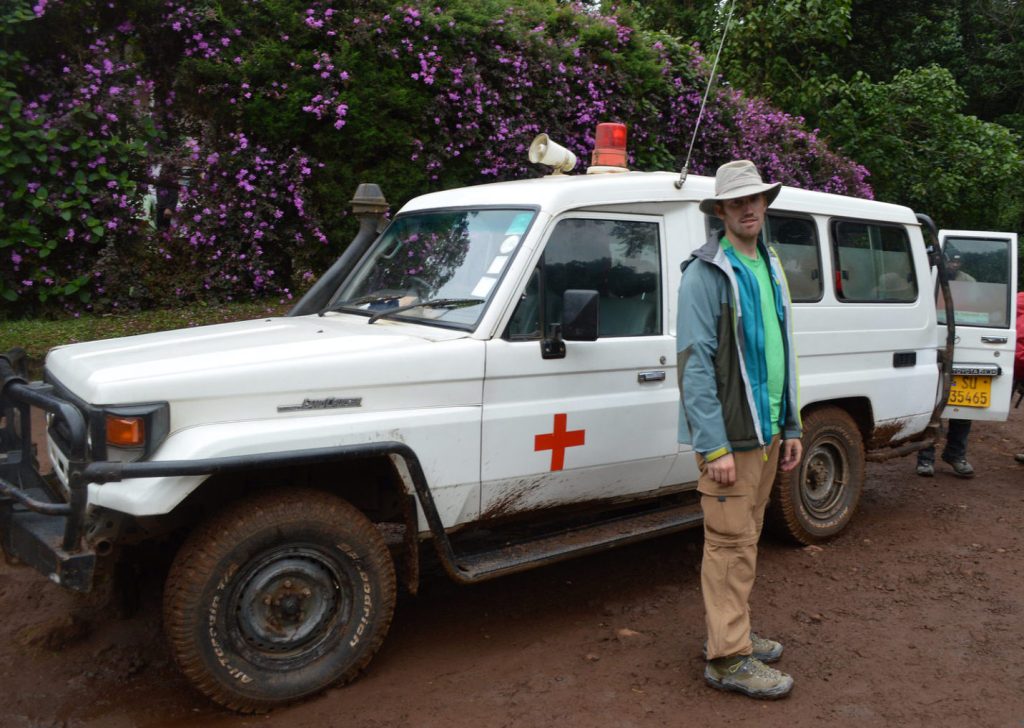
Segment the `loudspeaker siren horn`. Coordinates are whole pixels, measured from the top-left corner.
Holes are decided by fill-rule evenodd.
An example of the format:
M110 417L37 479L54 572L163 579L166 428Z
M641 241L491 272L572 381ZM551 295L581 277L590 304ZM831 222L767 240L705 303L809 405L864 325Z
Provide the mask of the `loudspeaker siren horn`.
M552 141L547 134L542 133L536 136L530 145L528 154L531 162L543 164L553 168L555 174L571 171L576 165L577 161L576 155L567 149Z

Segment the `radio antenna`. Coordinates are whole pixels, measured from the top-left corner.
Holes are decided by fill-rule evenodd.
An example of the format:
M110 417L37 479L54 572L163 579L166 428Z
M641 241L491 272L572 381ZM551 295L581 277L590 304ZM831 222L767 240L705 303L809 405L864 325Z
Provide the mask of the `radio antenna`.
M715 73L731 22L736 0L731 0L728 13L719 46L713 64L691 140L685 161L678 180L674 184L677 190L682 188L688 174L690 160L709 94L715 79Z

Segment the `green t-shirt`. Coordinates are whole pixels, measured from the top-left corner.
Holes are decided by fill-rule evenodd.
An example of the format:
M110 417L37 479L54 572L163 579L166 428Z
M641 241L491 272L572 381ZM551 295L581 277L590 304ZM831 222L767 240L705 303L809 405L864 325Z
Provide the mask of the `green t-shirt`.
M779 422L783 392L786 367L782 333L773 295L773 289L768 265L758 249L756 260L751 259L731 245L727 240L723 239L723 246L727 244L736 252L736 256L754 273L758 283L762 316L765 330L765 356L768 375L768 386L769 402L772 421L772 437L780 432Z

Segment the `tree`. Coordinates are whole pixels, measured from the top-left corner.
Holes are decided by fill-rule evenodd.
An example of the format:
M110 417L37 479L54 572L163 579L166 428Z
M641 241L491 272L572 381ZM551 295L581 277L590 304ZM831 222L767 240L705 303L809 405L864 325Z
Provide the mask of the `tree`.
M716 49L730 11L734 14L722 58L720 83L737 86L805 119L810 126L819 128L833 146L868 167L878 197L926 211L950 226L1020 229L1024 226L1024 193L1011 181L1021 172L1022 142L1009 131L1020 130L1024 115L1024 4L1016 0L846 0L834 3L803 0L772 2L706 0L684 13L657 3L639 16L653 27L670 27L709 50Z
M630 166L642 169L679 169L693 133L709 71L702 54L658 30L638 31L632 12L606 13L558 0L452 0L442 6L421 0L311 3L294 0L108 3L104 0L66 0L23 11L27 30L5 38L21 55L9 89L20 102L7 105L11 129L43 113L66 124L69 150L81 134L107 151L90 150L81 193L102 215L76 219L72 240L37 192L78 177L48 151L48 166L34 169L35 228L16 232L14 217L0 218L0 237L20 267L12 273L0 269L10 310L31 311L54 305L106 308L290 294L330 264L356 230L345 203L360 181L380 181L393 206L432 189L536 175L525 154L534 135L545 130L587 163L597 122L621 120L630 124ZM774 179L806 187L869 196L864 169L835 153L795 115L783 113L733 87L721 87L711 96L690 169L706 173L736 155L752 158ZM140 221L144 191L153 182L179 190L169 226L154 229ZM31 251L49 245L78 289L59 282ZM0 203L10 209L27 194L14 175L0 182ZM128 185L110 205L107 184ZM58 201L78 205L75 186Z
M967 97L947 69L932 66L914 71L903 70L889 83L874 83L860 76L844 88L836 103L823 113L822 122L838 145L870 168L879 198L898 201L931 215L940 225L953 228L1017 229L1024 216L1024 201L1018 181L1024 173L1024 161L1019 153L1019 139L1007 128L960 113Z

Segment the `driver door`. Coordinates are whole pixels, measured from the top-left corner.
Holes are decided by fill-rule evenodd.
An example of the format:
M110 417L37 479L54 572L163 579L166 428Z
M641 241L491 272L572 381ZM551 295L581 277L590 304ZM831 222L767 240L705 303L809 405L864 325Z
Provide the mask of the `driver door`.
M665 327L666 293L664 282L664 223L659 216L596 214L570 214L555 222L543 252L502 337L487 341L482 428L481 487L481 517L486 519L554 506L629 498L659 489L677 455L678 393L674 372L675 344ZM545 358L542 353L542 335L562 322L562 301L566 290L597 290L600 332L596 341L565 341L565 356Z

